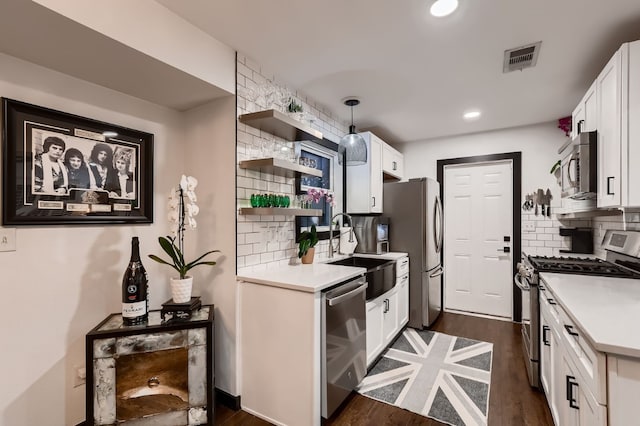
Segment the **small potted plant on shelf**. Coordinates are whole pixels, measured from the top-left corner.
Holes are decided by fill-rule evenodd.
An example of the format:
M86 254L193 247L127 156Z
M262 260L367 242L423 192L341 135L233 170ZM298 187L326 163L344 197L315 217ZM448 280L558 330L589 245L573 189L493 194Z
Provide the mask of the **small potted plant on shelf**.
M300 234L299 243L299 247L298 256L303 264L309 264L313 263L313 261L315 250L315 246L318 242L318 238L315 225L311 225L310 231L304 231Z

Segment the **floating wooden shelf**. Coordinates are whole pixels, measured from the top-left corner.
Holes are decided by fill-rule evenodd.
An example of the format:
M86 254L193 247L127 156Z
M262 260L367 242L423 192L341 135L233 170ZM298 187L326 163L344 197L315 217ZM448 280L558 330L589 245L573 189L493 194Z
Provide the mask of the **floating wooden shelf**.
M285 160L277 158L263 158L261 159L257 159L241 161L238 166L242 169L249 169L286 177L294 177L296 173L300 173L318 177L322 177L323 174L321 170L304 166Z
M239 121L244 124L269 133L282 138L288 141L306 141L308 140L316 142L323 140L323 134L307 125L279 111L272 109L245 114L239 116Z
M323 211L319 209L297 208L279 208L274 207L270 208L240 208L240 215L274 215L297 216L323 216Z

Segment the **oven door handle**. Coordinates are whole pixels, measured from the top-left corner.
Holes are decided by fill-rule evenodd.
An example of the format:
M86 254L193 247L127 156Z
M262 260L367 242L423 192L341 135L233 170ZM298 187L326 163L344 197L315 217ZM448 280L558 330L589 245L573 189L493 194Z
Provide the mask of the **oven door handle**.
M521 290L526 291L530 291L530 286L522 281L522 277L519 272L514 276L514 282Z

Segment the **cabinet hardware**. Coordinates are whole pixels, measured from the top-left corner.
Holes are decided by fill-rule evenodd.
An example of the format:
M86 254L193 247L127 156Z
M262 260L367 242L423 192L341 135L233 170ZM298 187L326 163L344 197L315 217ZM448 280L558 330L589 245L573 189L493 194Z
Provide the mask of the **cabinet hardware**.
M501 249L498 249L497 251L506 253L510 253L510 247L505 247Z
M392 170L395 170L393 171L397 170L397 165L396 161L393 161L392 163L393 165Z
M389 299L386 299L382 302L384 302L384 309L383 313L385 313L389 312Z
M573 330L573 326L565 324L564 327L568 334L572 336L578 337L579 335L578 333Z
M550 305L557 305L557 304L552 298L548 298L547 300Z
M616 177L612 176L608 176L610 177L607 177L607 195L615 195L615 193L611 191L611 181Z
M580 410L573 393L573 386L579 387L578 381L575 381L575 377L567 375L566 378L566 398L569 403L569 407Z
M545 290L546 292L546 288L544 286L540 285L539 286L539 290L544 292Z
M373 202L372 207L375 207L376 205L376 199L374 195L372 198Z
M547 326L543 326L542 340L543 340L544 345L549 346L551 346L549 341L547 339L547 332L551 329Z

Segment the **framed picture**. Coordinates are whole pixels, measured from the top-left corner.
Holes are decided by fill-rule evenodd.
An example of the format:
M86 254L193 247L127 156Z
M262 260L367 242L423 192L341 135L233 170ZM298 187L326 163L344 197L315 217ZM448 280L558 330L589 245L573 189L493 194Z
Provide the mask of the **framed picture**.
M142 132L9 99L2 98L2 152L3 164L2 179L3 225L49 225L153 223L153 134Z

